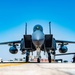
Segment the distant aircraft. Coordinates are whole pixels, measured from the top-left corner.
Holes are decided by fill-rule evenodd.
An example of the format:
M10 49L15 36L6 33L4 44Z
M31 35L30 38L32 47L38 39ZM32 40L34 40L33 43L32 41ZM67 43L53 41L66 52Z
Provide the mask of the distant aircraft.
M74 55L72 59L73 59L73 62L71 63L75 63L75 52L71 53L67 53L57 54L54 55L57 56L68 55Z
M61 53L66 53L68 49L65 45L67 45L69 43L75 43L75 41L71 41L57 40L53 37L53 34L51 34L51 26L51 22L49 22L49 32L50 34L44 34L43 31L43 27L42 26L38 24L34 26L32 35L28 35L27 32L27 24L26 22L25 29L25 34L21 40L6 42L4 42L0 43L0 45L7 44L10 46L11 46L9 50L11 52L9 53L15 54L19 51L18 50L16 46L18 46L19 42L20 44L20 49L22 53L22 54L26 53L26 62L29 62L29 53L32 52L32 54L34 50L35 51L36 49L37 53L37 62L40 63L40 52L41 50L45 52L45 50L48 54L48 60L50 64L51 60L51 55L52 53L55 57L55 52L57 48L56 47L56 43L59 43L60 46L59 51Z
M67 55L71 55L74 54L75 56L75 52L71 53L65 53L59 54L55 54L55 56Z
M72 60L73 58L73 63L75 63L75 53L73 57Z

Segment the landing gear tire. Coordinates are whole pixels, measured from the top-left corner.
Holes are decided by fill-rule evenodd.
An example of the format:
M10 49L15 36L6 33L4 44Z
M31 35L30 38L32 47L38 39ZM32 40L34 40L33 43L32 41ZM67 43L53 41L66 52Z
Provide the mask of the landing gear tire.
M40 63L40 58L37 58L37 63Z
M51 62L51 55L52 54L48 53L48 60L50 64Z
M51 62L51 56L48 56L48 60L50 64Z
M26 56L26 62L29 62L29 58L30 57Z

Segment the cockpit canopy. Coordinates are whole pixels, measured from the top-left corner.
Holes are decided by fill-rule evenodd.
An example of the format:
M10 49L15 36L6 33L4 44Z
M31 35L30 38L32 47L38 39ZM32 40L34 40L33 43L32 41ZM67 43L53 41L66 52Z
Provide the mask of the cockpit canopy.
M39 30L43 32L43 29L41 25L38 24L34 26L33 31L34 32L37 30Z

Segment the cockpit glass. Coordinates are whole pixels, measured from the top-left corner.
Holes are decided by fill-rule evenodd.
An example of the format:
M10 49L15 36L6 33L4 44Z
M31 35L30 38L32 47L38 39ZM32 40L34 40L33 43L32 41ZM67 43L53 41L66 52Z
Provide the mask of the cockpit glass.
M33 31L34 31L38 30L43 31L43 29L41 25L36 25L35 27L34 25Z

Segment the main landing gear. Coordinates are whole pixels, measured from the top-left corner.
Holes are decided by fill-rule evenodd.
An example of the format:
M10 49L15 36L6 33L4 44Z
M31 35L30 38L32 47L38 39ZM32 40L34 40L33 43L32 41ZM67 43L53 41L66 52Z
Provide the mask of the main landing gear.
M51 55L49 51L48 53L48 60L50 64L51 62Z
M30 54L28 50L26 53L26 62L29 62L29 54Z
M40 63L40 58L37 58L37 63Z

